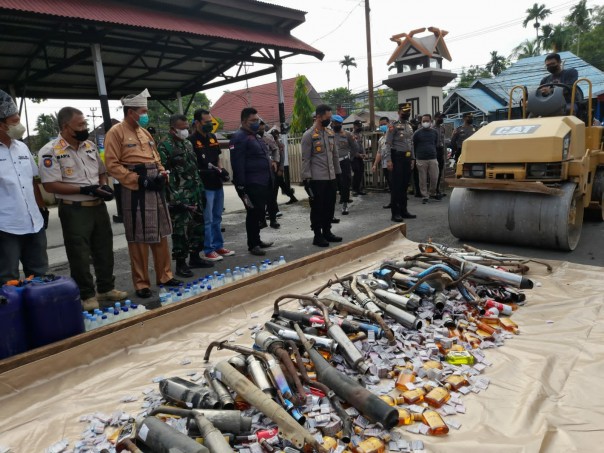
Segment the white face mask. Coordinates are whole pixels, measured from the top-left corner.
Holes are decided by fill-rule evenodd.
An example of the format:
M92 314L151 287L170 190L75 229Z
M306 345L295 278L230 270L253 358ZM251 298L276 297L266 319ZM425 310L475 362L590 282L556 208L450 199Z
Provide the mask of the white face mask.
M9 137L14 140L18 140L22 138L26 130L25 126L23 124L19 123L18 124L10 125L8 127L8 131L6 132Z
M189 134L188 130L186 129L180 129L182 130L176 129L176 137L182 140L186 140L188 138Z
M425 128L429 128L431 125L431 123L429 122L422 122L422 126Z

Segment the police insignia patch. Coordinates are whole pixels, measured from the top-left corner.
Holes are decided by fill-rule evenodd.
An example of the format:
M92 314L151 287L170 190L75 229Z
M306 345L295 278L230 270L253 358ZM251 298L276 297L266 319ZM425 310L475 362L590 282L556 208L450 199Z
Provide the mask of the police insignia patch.
M67 168L65 169L65 173L68 177L69 176L73 175L73 168Z
M53 164L52 159L50 158L44 158L43 163L44 167L47 168L51 168Z

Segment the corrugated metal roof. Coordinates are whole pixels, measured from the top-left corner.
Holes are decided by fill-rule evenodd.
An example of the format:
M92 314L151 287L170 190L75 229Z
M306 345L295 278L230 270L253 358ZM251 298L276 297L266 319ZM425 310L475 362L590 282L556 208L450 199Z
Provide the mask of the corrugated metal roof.
M279 123L278 100L278 95L276 82L259 85L246 89L242 89L224 93L216 102L212 107L212 114L216 117L220 118L224 123L224 130L229 131L238 129L240 125L240 118L241 110L249 105L257 109L260 117L264 120L267 125L272 126ZM290 120L293 111L295 86L296 78L284 79L283 84L284 101L286 121ZM309 90L309 96L314 105L320 104L320 97L309 82L306 83Z
M452 100L455 95L459 96L479 110L485 113L492 112L505 107L505 105L501 103L487 93L477 88L458 88L447 97L444 102L444 106Z
M523 85L529 87L537 87L545 76L548 75L544 67L545 55L526 58L519 60L494 78L479 79L477 82L491 90L507 102L511 88L516 85ZM577 69L580 78L584 77L590 79L593 85L593 94L604 90L604 72L592 66L571 52L559 52L565 68L572 68ZM587 96L586 85L581 85L583 90Z
M17 11L29 13L115 24L146 29L158 30L182 34L188 34L216 39L218 38L230 41L258 44L290 50L323 58L323 54L318 50L290 35L280 34L265 30L246 28L240 26L214 22L204 17L189 17L157 11L149 8L134 7L126 4L107 1L84 0L0 0L0 9Z

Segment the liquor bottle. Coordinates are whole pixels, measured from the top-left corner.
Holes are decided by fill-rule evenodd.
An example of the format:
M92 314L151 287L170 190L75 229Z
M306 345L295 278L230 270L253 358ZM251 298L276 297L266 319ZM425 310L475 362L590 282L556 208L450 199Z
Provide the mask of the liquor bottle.
M519 334L519 329L517 324L509 318L500 318L500 323L502 327L506 330L511 332L515 334Z
M356 449L356 453L384 453L385 449L385 445L383 441L375 437L371 437L361 442L360 442Z
M433 410L427 410L422 413L422 420L429 428L428 434L435 436L440 435L444 435L448 433L449 429L448 427L440 415L440 414Z
M449 390L452 390L451 389L456 391L460 388L469 384L465 376L459 375L449 375L445 380L445 387L450 386Z
M383 395L379 396L379 398L390 406L394 406L405 403L404 402L404 398L402 397L394 397L390 395Z
M410 404L417 404L423 402L425 394L425 390L421 388L418 388L413 390L407 391L402 394L403 400L404 398L405 403Z
M409 425L413 423L414 421L413 415L407 410L402 408L398 408L399 421L397 426Z
M449 392L446 388L442 387L435 387L428 392L424 398L424 401L434 408L439 408L447 402L451 397Z
M395 387L402 392L410 390L410 388L406 385L414 382L416 378L416 374L409 370L404 370L399 374L395 383Z
M474 357L468 351L462 350L464 351L449 351L445 357L445 360L449 363L453 365L474 365Z

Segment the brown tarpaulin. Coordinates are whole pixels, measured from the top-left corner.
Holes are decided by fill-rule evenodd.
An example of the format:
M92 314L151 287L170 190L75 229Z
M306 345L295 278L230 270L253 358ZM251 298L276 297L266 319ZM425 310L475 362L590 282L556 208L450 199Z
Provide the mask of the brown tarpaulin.
M381 260L416 252L416 244L405 239L395 227L353 244L345 244L341 252L327 251L316 262L307 258L288 264L288 269L273 278L261 279L233 290L222 288L222 294L178 309L162 309L164 314L22 366L0 374L0 445L12 447L14 452L38 452L64 437L75 443L86 424L78 423L79 416L99 411L109 414L121 409L134 415L141 411L142 391L148 388L158 389L151 379L160 376L184 376L193 370L202 371L205 366L201 358L208 343L213 340L232 339L243 345L252 345L248 329L268 319L272 311L272 302L281 293L310 293L335 273L339 275L372 267ZM438 452L583 452L604 450L604 392L601 383L604 372L604 323L601 268L551 261L554 269L550 276L540 265L532 265L530 277L541 284L527 292L528 304L513 315L522 333L506 342L504 347L487 350L487 358L494 364L483 373L492 381L487 391L463 397L467 414L454 416L463 426L439 439L404 432L405 439L423 439L427 451ZM227 351L213 351L212 363L232 354ZM119 402L126 395L137 395L138 401L131 403ZM184 358L191 358L191 365L179 365Z

